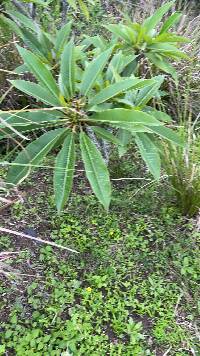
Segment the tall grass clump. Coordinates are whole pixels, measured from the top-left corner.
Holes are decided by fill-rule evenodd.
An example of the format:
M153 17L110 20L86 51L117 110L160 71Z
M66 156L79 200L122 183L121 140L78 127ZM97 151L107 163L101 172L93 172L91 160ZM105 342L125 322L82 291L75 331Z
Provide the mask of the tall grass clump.
M194 79L192 74L195 72L196 68L191 66L188 70L190 73L182 79L182 84L180 81L180 86L175 89L171 90L169 98L171 101L170 109L179 127L179 132L185 142L183 147L177 146L172 143L167 144L163 142L163 166L168 176L169 182L172 188L176 198L176 203L183 215L193 216L197 214L200 208L200 151L199 128L200 113L198 103L194 97L194 92L196 92L196 87L194 87Z

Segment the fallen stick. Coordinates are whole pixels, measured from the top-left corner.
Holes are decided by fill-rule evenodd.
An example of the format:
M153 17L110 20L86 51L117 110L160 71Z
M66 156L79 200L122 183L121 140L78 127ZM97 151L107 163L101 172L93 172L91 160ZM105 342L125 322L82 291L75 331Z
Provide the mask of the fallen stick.
M2 232L14 235L21 237L27 238L38 242L53 246L54 247L55 247L67 250L71 252L78 253L79 253L78 251L65 247L61 245L56 244L56 243L45 240L39 238L33 237L29 235L19 232L4 228L0 227L0 232Z
M14 204L21 201L20 199L9 200L2 198L0 198L0 201L4 202L7 204L4 204L4 205L0 207L0 212L5 209ZM6 202L7 200L7 203Z

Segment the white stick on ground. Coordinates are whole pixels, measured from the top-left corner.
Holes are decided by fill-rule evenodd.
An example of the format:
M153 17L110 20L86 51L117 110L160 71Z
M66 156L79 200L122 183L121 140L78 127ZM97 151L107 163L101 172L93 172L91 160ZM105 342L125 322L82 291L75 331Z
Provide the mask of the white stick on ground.
M4 228L0 227L0 232L6 233L14 235L21 237L27 238L38 242L53 246L54 247L55 247L67 250L71 252L78 253L79 253L78 251L71 249L55 243L50 241L44 240L39 238L33 237L29 235L19 232Z

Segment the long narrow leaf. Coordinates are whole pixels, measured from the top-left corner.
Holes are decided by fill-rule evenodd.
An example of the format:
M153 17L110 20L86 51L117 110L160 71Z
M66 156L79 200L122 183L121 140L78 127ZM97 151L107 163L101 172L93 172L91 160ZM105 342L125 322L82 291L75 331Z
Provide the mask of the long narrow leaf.
M21 36L25 44L32 50L36 53L43 59L44 63L47 61L46 56L47 54L41 44L37 38L36 34L34 34L26 28L22 27L21 30L22 35Z
M163 124L158 121L153 116L139 110L127 109L115 108L117 109L112 109L101 111L102 112L97 112L90 117L89 116L88 121L95 122L108 122L111 124L128 124L130 125L141 124L149 126L159 126Z
M42 87L38 84L31 82L23 80L10 80L11 84L18 89L23 92L31 96L32 96L38 100L48 104L52 106L56 106L56 107L60 106L60 103L49 91Z
M111 32L118 37L122 38L124 40L128 43L132 42L131 41L129 35L124 30L124 26L120 24L121 25L113 24L108 24L110 25L105 25L106 28Z
M104 102L117 95L125 90L127 90L131 88L140 88L144 86L149 85L155 81L151 80L143 80L136 78L129 78L131 79L126 79L119 82L113 84L101 90L98 94L93 97L89 103L89 105L96 105Z
M87 95L90 90L93 86L98 76L102 71L106 65L111 54L113 49L113 47L110 48L102 53L96 58L91 62L89 64L85 70L82 80L81 84L80 91L82 94Z
M154 82L152 85L145 87L139 91L139 92L136 98L135 105L142 108L156 95L164 79L164 76L156 76L158 77L154 77Z
M7 12L15 21L17 20L23 25L28 28L29 28L33 31L37 33L38 27L38 25L30 18L24 15L18 11L12 10L7 11Z
M122 129L129 131L129 132L134 134L136 132L151 132L148 127L149 126L147 126L140 124L130 124L121 122L121 123L119 122L117 123L110 123L111 126L112 124L112 126L117 128Z
M61 65L59 79L59 86L62 93L64 97L68 98L68 99L72 97L74 93L75 89L75 65L74 50L74 46L73 41L71 41L66 45L61 57Z
M157 53L163 55L165 55L172 58L177 58L190 59L190 57L183 52L177 49L177 47L170 43L166 43L166 42L164 43L154 43L148 46L148 47L152 52Z
M25 179L30 172L32 167L40 162L47 154L52 148L55 144L59 137L65 129L58 129L51 131L47 132L31 143L22 151L19 154L13 163L15 164L11 166L8 172L7 178L7 182L14 185L18 184Z
M29 69L39 81L43 87L47 89L56 97L60 96L59 95L59 91L56 82L51 73L38 57L29 51L17 45L17 48L26 65Z
M72 25L72 21L70 21L60 29L57 33L55 43L55 49L58 55L59 54L62 52L62 51L65 45L68 40Z
M86 174L91 186L93 191L100 202L107 211L110 203L111 195L111 187L108 170L106 165L100 153L97 149L95 145L89 138L85 133L81 132L80 137L80 143L82 158L84 163Z
M167 60L160 56L159 57L155 54L151 53L147 53L146 55L149 60L157 67L163 71L171 75L174 80L177 81L178 78L176 70Z
M75 153L74 134L71 132L69 132L65 140L62 148L57 157L55 164L54 181L54 185L55 199L58 212L62 210L68 198L71 191L73 180L74 171L75 163Z
M7 17L1 14L0 17L1 23L5 24L10 27L10 29L20 37L22 37L23 36L20 28L14 21Z
M125 67L127 67L137 56L132 55L134 54L128 55L124 55L121 50L115 54L113 56L109 63L107 70L106 77L106 79L110 81L112 83L114 80L114 74L115 72L119 74L121 74Z
M164 23L160 31L160 35L161 34L167 31L176 23L177 23L182 15L181 13L177 12L174 13L170 16L168 18Z
M121 143L122 144L118 146L118 151L120 159L127 151L129 146L130 140L131 142L132 135L130 131L123 129L119 129L118 132L117 136Z
M143 159L146 163L150 171L157 181L160 177L160 175L161 163L159 153L157 148L152 141L148 135L144 133L139 133L135 134L135 141L139 149L141 155Z
M153 15L149 17L143 22L143 26L145 27L148 32L155 28L161 20L165 13L167 13L172 6L173 6L174 2L175 1L171 1L166 3L157 10Z
M92 128L96 135L103 139L104 140L108 141L114 144L120 145L122 144L119 139L110 132L107 130L103 128L95 126L92 127Z
M52 51L54 44L54 40L51 34L47 33L40 29L38 31L38 39L42 46L46 55L46 62L51 62L53 59Z
M60 112L55 110L49 110L41 109L43 110L32 109L34 110L20 111L19 110L8 112L10 111L0 111L0 116L10 124L15 126L20 125L28 125L32 123L50 122L54 122L58 121L61 117L62 116Z
M159 111L155 109L150 108L152 109L149 111L148 112L154 116L154 117L160 121L162 121L168 123L172 122L172 118L167 114L165 112Z
M162 34L161 34L154 38L153 43L162 42L166 42L173 43L173 42L177 43L181 42L179 43L189 43L191 40L185 37L177 35L173 33L170 33L166 32Z
M149 126L149 130L157 134L163 138L168 140L178 145L183 146L184 144L184 143L181 137L175 132L173 130L163 126L161 127L156 126L156 127L151 126L150 128Z
M77 0L79 5L80 9L85 17L88 22L89 20L90 15L89 17L89 11L87 6L83 0Z

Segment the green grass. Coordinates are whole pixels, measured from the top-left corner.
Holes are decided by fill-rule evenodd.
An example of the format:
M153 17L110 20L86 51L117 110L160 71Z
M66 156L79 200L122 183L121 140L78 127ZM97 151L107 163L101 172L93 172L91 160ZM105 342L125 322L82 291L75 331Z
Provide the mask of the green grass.
M200 311L198 282L199 274L199 265L198 244L200 237L193 227L192 221L188 221L180 216L164 192L167 188L162 185L157 189L152 187L133 195L142 183L116 184L112 206L109 214L105 213L88 190L87 186L81 183L87 195L74 194L66 210L59 216L55 213L49 175L42 174L38 177L36 173L33 179L23 188L27 193L24 204L19 203L13 207L10 222L6 217L3 225L19 231L28 228L34 228L40 237L48 239L51 235L52 241L77 250L79 254L67 253L49 246L40 246L21 239L14 239L8 236L0 236L0 250L16 250L21 251L12 265L25 275L10 280L2 279L0 283L0 317L1 321L0 338L0 354L4 355L6 350L11 355L90 355L94 356L119 355L141 356L146 355L162 355L169 349L169 356L179 356L190 355L192 350L199 355L197 326Z

